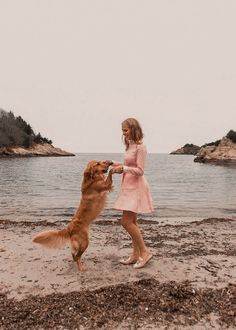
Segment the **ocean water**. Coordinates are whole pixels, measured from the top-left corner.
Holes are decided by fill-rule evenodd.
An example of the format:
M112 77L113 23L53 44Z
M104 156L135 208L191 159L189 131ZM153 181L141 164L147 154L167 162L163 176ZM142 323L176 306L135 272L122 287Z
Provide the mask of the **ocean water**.
M83 170L90 159L110 159L122 161L123 154L77 154L76 157L48 157L0 159L0 220L21 221L39 221L46 220L50 222L63 221L69 221L78 206L80 198L80 188ZM219 217L236 218L236 168L193 163L193 156L183 155L149 154L146 166L146 177L149 183L155 209L152 214L140 215L140 218L170 223L189 221L212 217ZM99 218L104 219L119 219L122 213L112 208L115 199L120 185L120 175L114 175L114 191L109 194L107 204L105 209Z

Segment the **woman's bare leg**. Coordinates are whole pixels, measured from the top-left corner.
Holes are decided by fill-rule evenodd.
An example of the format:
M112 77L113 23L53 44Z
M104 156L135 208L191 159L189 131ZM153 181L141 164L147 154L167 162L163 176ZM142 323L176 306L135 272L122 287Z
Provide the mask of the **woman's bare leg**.
M144 242L140 229L137 223L137 214L133 212L129 211L123 211L123 215L122 218L121 223L125 230L128 232L132 239L133 245L133 253L129 259L127 259L127 264L132 263L138 259L140 256L143 260L147 260L151 254L150 253Z

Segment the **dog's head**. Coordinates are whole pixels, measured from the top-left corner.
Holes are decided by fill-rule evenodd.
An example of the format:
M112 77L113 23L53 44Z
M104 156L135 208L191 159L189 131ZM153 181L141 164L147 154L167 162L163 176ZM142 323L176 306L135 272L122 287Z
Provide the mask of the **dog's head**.
M110 165L112 165L112 162L110 161L103 161L91 160L87 165L84 172L84 177L88 179L93 179L96 175L100 175L106 173L108 170Z

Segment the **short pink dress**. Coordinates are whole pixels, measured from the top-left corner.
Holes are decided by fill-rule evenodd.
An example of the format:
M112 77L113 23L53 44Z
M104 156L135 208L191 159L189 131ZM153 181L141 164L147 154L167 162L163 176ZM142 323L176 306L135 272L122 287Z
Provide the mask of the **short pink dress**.
M154 210L153 205L152 198L150 193L149 186L144 175L144 171L145 163L147 152L145 145L141 144L136 144L130 141L129 146L124 156L124 163L114 163L114 166L123 165L124 167L124 171L122 177L120 189L116 200L114 205L114 209L131 211L137 213L150 213Z

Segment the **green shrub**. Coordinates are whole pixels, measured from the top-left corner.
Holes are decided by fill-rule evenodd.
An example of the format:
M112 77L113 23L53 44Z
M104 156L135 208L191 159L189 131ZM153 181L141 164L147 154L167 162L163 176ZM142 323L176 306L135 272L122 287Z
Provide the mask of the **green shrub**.
M236 143L236 131L231 130L227 133L226 137L230 139L233 143Z
M198 148L198 146L195 146L197 145L187 143L188 144L185 144L183 148L189 147L193 148L191 147Z
M203 145L202 147L213 146L218 146L221 141L220 139L218 140L217 140L213 142L208 143Z

